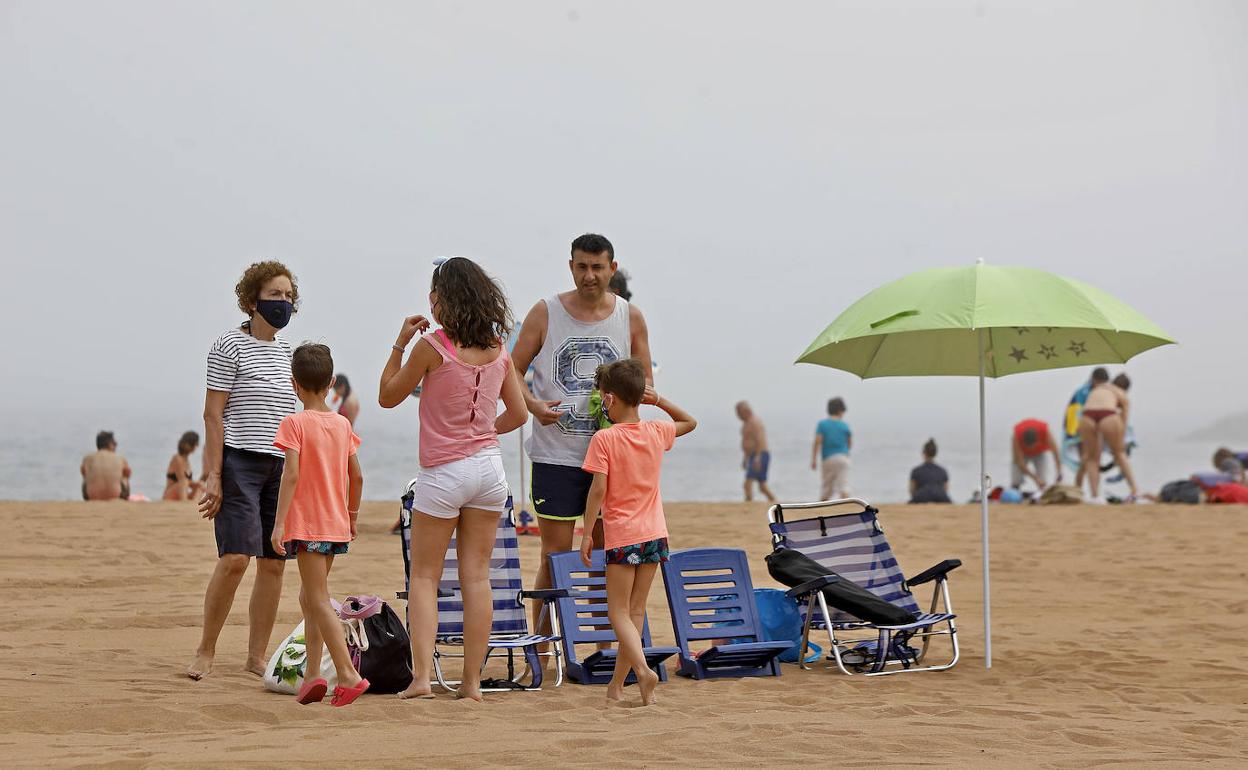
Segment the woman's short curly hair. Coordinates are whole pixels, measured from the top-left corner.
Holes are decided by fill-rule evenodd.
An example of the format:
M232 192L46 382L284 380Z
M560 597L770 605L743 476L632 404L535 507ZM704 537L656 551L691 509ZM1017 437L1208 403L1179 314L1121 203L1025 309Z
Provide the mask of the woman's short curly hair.
M246 315L250 316L252 312L251 306L257 302L262 288L272 278L283 275L290 279L292 286L292 300L297 313L299 302L299 294L297 280L291 271L283 263L273 260L255 262L249 266L240 279L235 288L239 309Z

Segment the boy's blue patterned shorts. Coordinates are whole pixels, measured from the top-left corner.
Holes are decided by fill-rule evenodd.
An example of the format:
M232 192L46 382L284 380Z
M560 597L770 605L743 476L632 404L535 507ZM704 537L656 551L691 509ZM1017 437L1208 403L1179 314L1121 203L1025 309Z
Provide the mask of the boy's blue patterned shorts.
M605 564L616 564L634 566L649 563L660 563L669 561L669 553L668 542L665 537L640 543L605 550Z
M288 555L293 555L299 551L329 555L342 555L348 553L348 542L312 541L294 540L283 544Z

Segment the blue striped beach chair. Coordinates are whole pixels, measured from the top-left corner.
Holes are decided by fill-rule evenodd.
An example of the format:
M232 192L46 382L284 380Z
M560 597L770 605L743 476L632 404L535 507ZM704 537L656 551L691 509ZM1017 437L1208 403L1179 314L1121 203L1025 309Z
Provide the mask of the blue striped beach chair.
M605 559L603 550L594 550L592 554L592 567L584 567L579 551L553 554L548 556L554 589L564 589L564 594L555 598L556 616L567 659L568 679L583 684L607 684L612 677L617 651L613 649L597 649L582 660L578 656L577 645L596 645L604 643L615 643L617 639L606 614ZM679 653L678 647L652 647L648 619L644 621L641 637L647 663L659 676L661 681L668 681L663 661ZM635 676L630 672L627 683L635 683Z
M805 617L800 660L804 660L811 629L827 631L830 649L828 656L845 674L864 673L868 676L949 669L958 663L959 648L946 575L962 563L957 559L945 560L907 581L877 520L878 510L859 498L812 503L774 505L767 511L773 546L796 549L844 579L866 588L877 596L915 614L917 621L904 625L886 626L869 623L829 607L822 589L836 581L838 577L819 578L787 592L797 599ZM951 660L940 664L925 665L931 641L937 637L948 637L951 647ZM910 589L934 581L930 610L923 612ZM785 514L854 505L859 510L788 520ZM921 649L910 645L921 642Z
M777 657L793 645L792 641L765 641L755 601L746 553L739 549L717 548L694 548L671 553L669 561L662 564L663 578L679 652L678 674L698 679L728 677L779 676L781 672ZM712 641L711 647L696 652L692 648L692 643Z
M563 660L561 640L558 635L530 634L523 599L543 600L542 618L547 617L554 599L570 592L557 590L523 591L516 529L510 501L500 520L490 570L490 580L494 604L493 623L487 649L486 666L496 654L505 657L506 676L482 679L482 690L488 692L541 690L544 674L541 658L555 658L556 688L563 683ZM438 623L433 664L437 684L449 691L454 690L460 682L447 679L442 666L442 658L463 658L463 606L457 574L456 539L451 539L438 592ZM410 559L413 480L402 499L402 508L400 513L405 586L410 587ZM517 672L517 652L525 666ZM407 590L396 594L401 599L408 599ZM548 645L547 651L540 650L539 645Z

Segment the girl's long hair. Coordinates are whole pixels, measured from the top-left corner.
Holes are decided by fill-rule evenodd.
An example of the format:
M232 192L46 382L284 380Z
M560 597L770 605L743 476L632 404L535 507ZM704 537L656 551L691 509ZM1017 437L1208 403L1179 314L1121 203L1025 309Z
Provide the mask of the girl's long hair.
M514 328L513 317L502 288L473 261L462 257L454 257L439 265L434 271L431 290L437 294L439 306L438 319L449 336L461 346L488 349L499 346L501 338L506 338Z

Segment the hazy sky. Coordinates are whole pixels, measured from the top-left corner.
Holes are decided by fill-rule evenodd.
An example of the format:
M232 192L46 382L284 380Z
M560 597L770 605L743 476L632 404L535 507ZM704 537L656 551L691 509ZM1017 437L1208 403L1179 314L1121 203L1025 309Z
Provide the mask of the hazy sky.
M216 335L239 320L231 289L244 266L262 256L285 260L297 273L305 303L288 336L327 342L374 412L375 380L404 314L424 311L432 256L470 255L503 281L520 317L539 298L569 287L567 244L584 230L608 234L650 324L661 389L697 411L725 416L736 398L750 398L764 416L820 411L828 395L844 394L858 425L940 427L972 419L976 387L971 379L871 380L791 362L838 312L871 288L919 268L985 261L1047 268L1107 288L1156 321L1183 344L1149 352L1132 364L1139 422L1193 426L1245 408L1244 304L1248 283L1248 4L1227 2L812 2L498 3L0 2L0 319L4 320L2 416L185 408L196 416L202 401L205 351ZM1068 370L999 380L988 387L993 420L1057 412L1083 373Z

